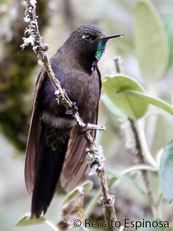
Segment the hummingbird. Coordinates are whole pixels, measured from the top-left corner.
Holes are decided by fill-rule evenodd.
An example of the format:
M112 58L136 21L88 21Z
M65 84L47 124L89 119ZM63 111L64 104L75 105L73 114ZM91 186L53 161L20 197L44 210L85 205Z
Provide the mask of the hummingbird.
M55 94L55 90L47 74L46 70L43 67L36 81L34 93L31 120L26 150L25 171L25 177L26 187L29 193L32 193L31 212L31 218L36 217L38 219L43 212L45 214L57 188L61 185L68 191L72 190L79 182L83 176L87 168L88 162L87 156L85 150L88 144L83 136L79 134L79 129L71 114L65 108L61 103L58 104ZM106 44L109 39L122 36L122 34L114 35L107 35L98 27L94 25L83 25L74 30L69 37L50 60L51 65L56 77L74 105L74 111L76 106L84 123L90 123L97 124L99 102L101 90L101 76L97 65L105 49ZM91 134L94 140L96 132L92 130Z

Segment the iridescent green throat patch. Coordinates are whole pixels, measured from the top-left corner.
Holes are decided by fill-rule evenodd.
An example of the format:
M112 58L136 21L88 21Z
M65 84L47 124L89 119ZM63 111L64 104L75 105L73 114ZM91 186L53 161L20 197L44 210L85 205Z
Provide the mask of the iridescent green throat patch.
M100 40L97 45L97 50L95 56L98 61L101 57L105 49L106 45L106 41L102 40Z
M99 60L101 57L105 49L107 40L100 40L97 45L97 50L95 55L95 59L92 64L91 68L91 72L93 72L95 69Z

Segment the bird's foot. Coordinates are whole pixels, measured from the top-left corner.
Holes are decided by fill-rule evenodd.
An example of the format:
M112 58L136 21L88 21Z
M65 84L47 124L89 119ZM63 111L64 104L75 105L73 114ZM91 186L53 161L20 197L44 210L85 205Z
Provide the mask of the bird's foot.
M77 131L78 136L87 136L90 132L90 130L82 130L84 131L78 130L78 133ZM87 123L86 126L87 128Z
M74 115L77 111L78 113L78 108L76 102L72 102L72 108L70 109L66 109L66 110L65 114L68 115Z

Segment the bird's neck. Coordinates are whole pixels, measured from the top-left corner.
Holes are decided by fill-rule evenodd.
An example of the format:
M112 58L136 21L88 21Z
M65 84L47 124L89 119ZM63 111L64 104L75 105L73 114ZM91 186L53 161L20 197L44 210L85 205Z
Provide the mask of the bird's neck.
M67 46L64 44L58 51L58 52L62 59L63 59L64 63L68 64L68 67L70 64L72 68L79 69L88 73L89 74L93 74L91 73L95 70L92 69L93 62L94 64L96 60L95 56L95 52L85 52L79 49L71 49ZM97 65L97 62L96 63Z
M77 55L76 56L76 60L77 58L79 65L80 63L81 68L83 68L87 73L92 74L92 73L95 69L95 66L93 70L92 66L93 68L93 63L97 64L95 56L95 53L81 53Z

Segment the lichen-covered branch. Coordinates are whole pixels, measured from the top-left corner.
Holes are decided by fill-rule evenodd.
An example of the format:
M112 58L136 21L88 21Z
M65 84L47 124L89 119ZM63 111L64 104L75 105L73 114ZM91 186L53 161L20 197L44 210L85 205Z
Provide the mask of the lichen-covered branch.
M104 211L105 219L112 219L116 220L116 216L114 206L114 201L113 197L109 195L109 192L106 177L104 166L105 161L103 153L101 146L96 146L96 145L92 136L89 132L85 131L96 129L97 130L103 130L105 129L101 126L89 124L85 124L81 119L77 110L72 110L74 109L74 105L66 93L64 89L62 89L59 82L56 78L50 64L48 55L46 52L48 48L47 44L43 42L43 38L40 35L37 19L36 12L36 0L26 0L26 4L25 19L28 23L28 27L26 28L25 33L28 37L23 38L23 44L21 45L22 49L23 49L30 44L33 48L33 50L41 61L55 89L55 94L57 97L57 103L61 103L67 110L73 111L72 115L76 121L79 127L80 131L85 134L85 138L90 146L87 150L89 155L91 170L95 170L100 180L101 187L103 194L101 201L101 203L104 207ZM113 227L109 227L110 231L117 230Z

